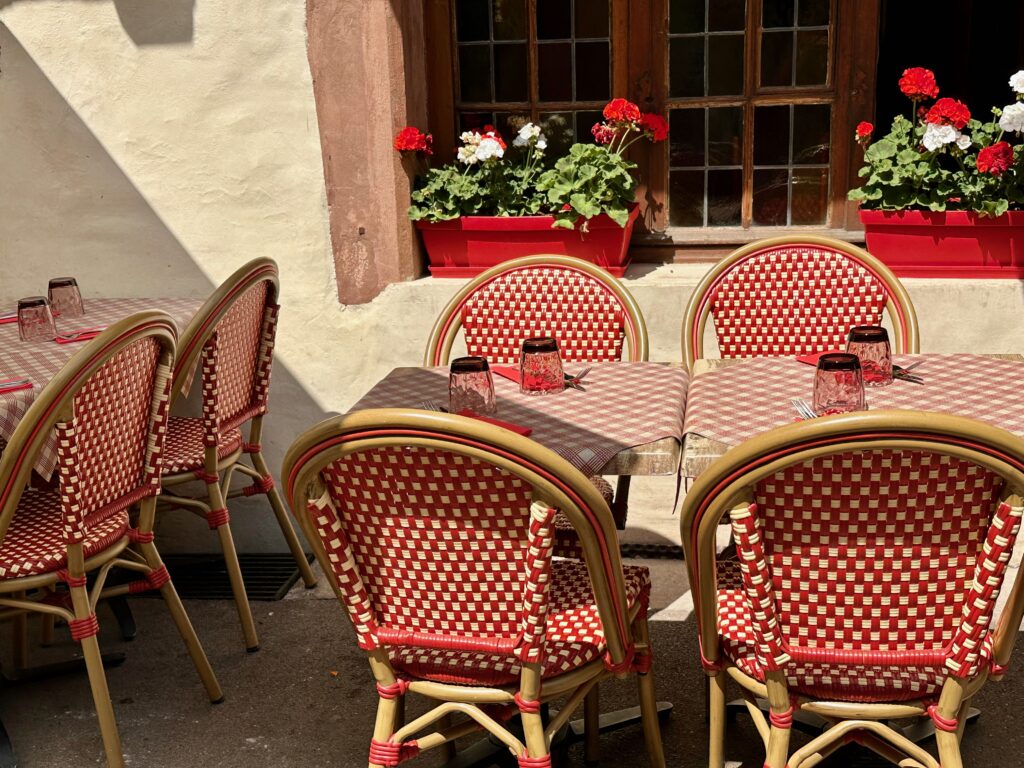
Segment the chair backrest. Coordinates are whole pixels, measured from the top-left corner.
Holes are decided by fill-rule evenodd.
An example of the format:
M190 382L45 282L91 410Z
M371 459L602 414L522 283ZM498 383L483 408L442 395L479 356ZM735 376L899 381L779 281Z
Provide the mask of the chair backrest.
M432 331L425 354L425 366L447 365L452 346L461 327L469 354L485 357L493 364L514 364L518 362L522 343L527 337L548 336L556 338L563 359L572 362L598 362L622 359L624 339L628 344L630 361L646 361L648 353L647 332L643 316L633 297L617 279L596 265L569 256L537 255L508 261L484 272L459 291L442 312Z
M981 671L981 648L994 640L993 666L1006 666L1024 610L1024 594L1017 579L995 634L988 637L996 602L1021 520L1024 488L1024 441L1008 433L964 417L908 411L876 411L830 417L774 429L732 450L698 478L683 504L682 534L697 608L703 660L711 666L720 660L716 627L715 530L723 514L731 514L746 598L752 617L756 653L765 670L779 669L788 661L822 664L945 665L954 677L969 678Z
M202 378L203 412L208 444L215 445L217 432L235 427L254 417L266 413L278 311L279 276L276 263L267 257L251 261L239 269L218 288L197 312L181 336L180 353L175 369L173 390L175 398L183 394L197 372Z
M883 310L887 310L894 328L894 347L897 352L914 353L918 352L918 325L913 305L903 285L884 264L859 247L828 238L807 236L773 238L751 243L730 254L702 279L689 301L683 321L682 340L684 362L692 369L693 361L703 357L703 339L708 318L712 317L722 358L791 356L844 348L849 329L857 325L877 325L882 322Z
M621 664L629 651L629 631L621 566L610 509L586 478L559 456L528 439L469 418L411 410L385 409L361 411L323 422L298 438L287 453L282 471L289 503L355 627L360 646L371 653L388 644L512 654L529 663L543 658L554 511L564 511L579 533L612 663Z
M64 515L64 536L69 545L81 541L89 528L145 498L157 495L160 489L159 459L165 437L176 336L174 321L163 312L143 312L113 324L73 356L56 377L46 385L24 415L0 458L0 537L8 530L38 457L51 437L56 435L58 480Z

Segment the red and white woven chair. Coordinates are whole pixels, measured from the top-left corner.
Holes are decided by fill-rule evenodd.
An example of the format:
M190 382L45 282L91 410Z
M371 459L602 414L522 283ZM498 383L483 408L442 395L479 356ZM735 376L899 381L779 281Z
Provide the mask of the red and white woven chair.
M97 603L100 599L155 589L161 592L212 702L222 700L222 692L154 544L153 527L156 498L160 491L159 464L165 436L176 331L173 321L165 313L145 312L116 323L79 351L41 392L22 419L0 458L0 616L22 622L27 611L66 620L73 639L81 643L109 767L125 764L98 643ZM57 440L58 472L55 487L27 488L37 457L55 431ZM115 567L139 572L140 580L104 589L108 572ZM139 508L134 528L129 514ZM88 575L96 575L91 591L88 587Z
M173 505L184 507L205 518L210 528L217 531L241 622L246 647L250 652L258 650L259 643L230 527L227 499L238 496L266 495L307 588L317 583L261 451L262 420L268 411L268 396L278 311L279 272L273 259L253 260L238 270L212 294L183 333L174 373L172 403L187 394L195 376L201 379L202 417L172 416L168 424L166 453L163 465L164 500ZM206 484L206 499L199 499L168 491L169 487L198 480ZM240 490L230 490L235 471L253 478L253 483ZM249 426L247 441L240 430L248 422ZM247 454L253 466L242 462Z
M452 298L434 325L425 354L425 366L445 366L461 329L468 354L484 357L493 365L518 365L523 340L533 337L552 337L557 340L562 360L571 363L648 360L648 341L645 320L634 298L620 281L596 265L567 256L539 255L511 260L490 269L472 280ZM620 476L614 494L608 482L598 476L591 479L609 502L618 527L624 527L628 509L629 476ZM555 554L578 557L578 549L571 529L563 518L558 520L559 535Z
M886 310L894 329L894 350L905 354L918 352L918 324L912 301L897 277L883 264L861 248L831 238L786 236L758 241L742 247L725 258L704 277L689 300L682 327L683 360L692 371L694 361L704 357L704 337L708 318L712 318L721 358L774 357L800 355L845 348L847 334L854 325L880 325Z
M506 745L523 768L550 766L550 740L584 699L589 744L593 745L597 729L596 684L609 676L637 672L646 743L652 765L664 766L654 692L646 614L650 585L646 568L621 566L611 514L604 500L583 475L556 454L526 438L472 419L417 410L365 410L321 423L298 438L286 456L282 473L286 496L355 628L359 646L366 651L380 700L370 748L370 766L392 766L482 728ZM553 521L558 511L566 515L579 533L585 561L552 559ZM434 700L438 705L403 727L398 711L409 692ZM559 714L544 724L541 704L564 698ZM525 733L525 744L502 723L520 713Z
M960 743L969 702L987 680L1003 678L1024 612L1024 592L1017 578L993 629L995 608L1021 521L1024 487L1024 441L1002 430L962 417L911 411L877 411L823 418L776 429L731 450L699 477L684 501L682 532L698 620L702 663L711 681L710 766L723 766L726 680L737 682L766 746L766 768L811 766L852 739L903 766L960 768ZM886 721L928 716L935 724L939 761L892 727ZM804 711L824 718L832 727L789 755L789 737L794 715ZM716 571L715 534L720 518L731 515L739 563ZM771 711L766 721L754 698L768 699Z

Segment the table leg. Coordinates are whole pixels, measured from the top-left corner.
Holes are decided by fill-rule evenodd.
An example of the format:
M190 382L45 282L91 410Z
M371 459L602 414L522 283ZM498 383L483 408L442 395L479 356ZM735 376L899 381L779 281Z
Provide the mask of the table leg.
M617 484L612 504L612 513L617 529L621 530L625 528L628 514L628 499L631 480L631 476L627 475L620 475L617 479Z

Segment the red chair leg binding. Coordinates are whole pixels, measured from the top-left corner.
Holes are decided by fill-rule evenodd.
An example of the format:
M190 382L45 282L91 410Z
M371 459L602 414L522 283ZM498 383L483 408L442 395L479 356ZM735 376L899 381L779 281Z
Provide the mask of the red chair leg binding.
M958 720L955 718L949 719L945 718L939 714L937 705L933 704L927 707L927 712L937 729L947 732L955 732L958 728Z
M226 524L230 521L230 516L227 508L221 508L219 509L211 510L206 517L210 530L214 530Z
M136 594L152 590L157 591L165 584L170 581L170 575L165 565L161 565L158 569L154 569L142 579L136 580L129 584L129 594Z
M369 754L369 762L386 766L396 766L405 761L416 757L419 753L419 748L415 739L404 743L383 742L372 738Z
M275 484L273 478L268 475L255 480L250 486L245 487L242 491L244 496L250 496L268 493L275 488Z
M68 624L72 639L76 641L80 641L98 634L99 628L97 616L94 613L85 618L69 620Z
M550 755L546 755L541 757L535 757L521 756L517 758L519 768L551 768L552 764Z

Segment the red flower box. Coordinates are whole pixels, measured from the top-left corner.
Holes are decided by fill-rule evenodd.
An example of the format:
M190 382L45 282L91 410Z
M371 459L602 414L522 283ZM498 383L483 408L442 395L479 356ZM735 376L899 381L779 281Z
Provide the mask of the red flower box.
M910 210L896 211L861 210L859 214L864 227L867 250L882 261L900 277L953 278L1024 278L1024 211L1011 211L999 217L985 217L966 211L935 212Z
M538 254L568 255L594 263L621 278L630 259L628 249L631 234L639 209L633 204L625 227L621 227L604 214L591 218L587 232L553 227L554 218L550 216L493 217L485 216L467 216L448 221L434 222L418 221L415 226L420 230L428 257L431 274L438 277L469 277L474 276L497 264L519 257Z

